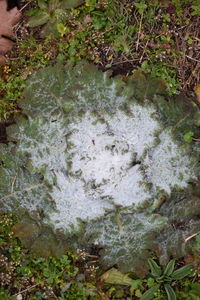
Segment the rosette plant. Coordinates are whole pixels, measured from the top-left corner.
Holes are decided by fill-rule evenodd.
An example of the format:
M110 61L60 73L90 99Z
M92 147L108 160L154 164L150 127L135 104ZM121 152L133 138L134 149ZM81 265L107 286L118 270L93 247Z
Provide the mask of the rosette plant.
M148 259L148 261L151 271L151 276L155 279L155 283L150 289L145 292L141 298L141 300L149 300L153 299L156 292L159 288L163 286L167 294L168 300L177 300L176 295L174 290L170 284L174 281L180 280L191 274L193 270L193 265L191 264L186 265L176 270L174 270L175 262L175 260L170 260L166 267L163 269L152 259Z
M43 27L41 34L46 35L50 33L52 33L56 35L61 34L62 37L65 33L68 33L68 29L65 25L68 16L67 11L67 9L75 8L84 3L84 0L39 0L37 1L38 7L31 9L28 13L30 17L28 22L28 26L31 27L41 26L44 25L44 29Z
M200 198L199 193L199 141L188 143L184 138L186 133L192 131L195 138L199 133L200 117L198 106L193 102L182 97L168 98L165 93L165 87L162 81L146 77L143 73L137 71L125 82L119 77L111 78L108 72L100 72L96 67L85 62L75 64L57 65L42 69L32 74L27 81L23 99L19 103L23 113L15 119L15 123L7 128L7 144L0 144L0 201L2 210L11 210L20 216L21 222L15 226L14 231L35 254L42 255L61 255L68 248L92 250L97 248L101 257L101 264L103 269L117 265L121 271L133 271L142 276L149 270L147 261L152 251L156 251L162 264L166 264L170 257L181 257L191 251L191 242L183 242L187 237L199 231Z

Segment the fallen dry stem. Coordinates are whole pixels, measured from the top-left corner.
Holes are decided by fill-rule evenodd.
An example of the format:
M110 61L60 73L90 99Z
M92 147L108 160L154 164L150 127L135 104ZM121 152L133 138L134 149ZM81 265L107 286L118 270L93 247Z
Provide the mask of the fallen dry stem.
M200 234L200 230L199 232L193 234L185 239L184 242L186 242L193 238L194 237Z

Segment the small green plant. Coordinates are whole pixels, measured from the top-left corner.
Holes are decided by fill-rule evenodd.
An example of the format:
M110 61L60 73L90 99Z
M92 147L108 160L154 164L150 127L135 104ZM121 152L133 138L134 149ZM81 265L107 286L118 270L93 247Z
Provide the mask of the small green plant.
M65 34L69 32L69 28L65 25L67 17L67 9L74 8L80 5L85 1L81 0L70 1L48 0L38 0L38 7L35 8L30 10L28 14L29 14L30 18L28 24L29 27L34 27L38 26L45 25L42 32L44 36L45 35L49 34L51 32L56 35L60 34L61 38Z
M177 300L176 295L174 290L171 285L172 281L180 280L191 274L193 270L193 265L191 264L186 265L174 271L175 264L175 260L174 259L170 261L167 265L164 270L152 259L148 259L148 261L151 271L151 275L153 280L152 283L152 287L145 292L141 298L141 300L148 300L153 299L155 294L159 289L160 287L164 287L165 290L168 298L168 300Z
M140 1L142 2L138 2L134 3L134 5L138 10L139 14L142 15L143 14L145 9L147 9L148 5L147 7L147 3L146 5L144 1Z
M183 137L184 141L190 143L191 143L193 139L194 133L193 131L189 131L185 133Z
M169 95L171 95L176 94L177 90L178 89L180 85L178 80L176 77L176 71L172 68L171 68L164 62L157 62L156 64L156 57L153 57L153 62L149 63L149 62L145 60L141 65L141 70L145 72L146 73L151 74L152 77L159 78L163 79L166 82Z
M59 258L51 257L36 257L27 251L19 240L13 235L13 226L19 221L14 215L6 213L0 213L0 300L6 300L15 299L16 295L21 294L24 299L37 300L44 299L57 299L61 300L68 299L72 300L85 299L100 300L97 294L94 279L93 277L89 275L95 273L91 268L88 272L89 277L86 283L85 277L82 273L82 268L84 268L84 259L78 261L78 257L76 253L72 252L68 252ZM80 268L77 267L77 262L80 267Z

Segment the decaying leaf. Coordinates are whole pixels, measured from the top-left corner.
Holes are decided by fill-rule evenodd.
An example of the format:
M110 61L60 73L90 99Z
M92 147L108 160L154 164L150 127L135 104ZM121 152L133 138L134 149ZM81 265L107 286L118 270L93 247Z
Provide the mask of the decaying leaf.
M151 78L149 74L146 74L140 70L135 70L133 73L132 77L129 80L131 81L135 88L134 91L134 96L138 98L140 100L146 99L150 99L156 94L166 94L167 87L166 83L163 79L155 78Z
M20 17L20 13L18 9L16 7L8 11L7 10L7 1L5 0L0 0L0 64L2 64L6 61L4 56L7 52L11 50L13 46L15 38L15 36L13 32L13 27L18 21Z
M197 97L198 102L200 103L200 84L198 84L194 89L195 92Z
M109 270L100 277L100 280L105 282L106 283L114 284L125 285L131 285L132 279L115 268L113 268Z

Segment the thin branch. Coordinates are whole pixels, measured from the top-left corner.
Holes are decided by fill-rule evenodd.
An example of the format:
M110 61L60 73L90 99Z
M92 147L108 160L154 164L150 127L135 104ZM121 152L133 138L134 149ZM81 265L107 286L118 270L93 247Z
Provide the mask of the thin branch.
M143 12L142 12L140 20L139 27L138 36L136 44L136 52L138 50L140 37L141 35L141 31L143 16Z
M20 12L26 8L31 2L27 2L19 11Z
M200 62L200 60L198 60L187 55L185 55L186 57L194 61L199 62Z
M13 295L13 297L14 297L26 292L26 291L30 291L29 290L34 288L35 287L39 285L40 284L36 284L32 286L31 286L26 289L19 292Z
M194 237L200 234L200 230L199 232L193 234L185 239L184 242L186 242L193 238Z
M14 189L15 181L16 183L17 173L14 177L11 187L11 193L13 193Z

